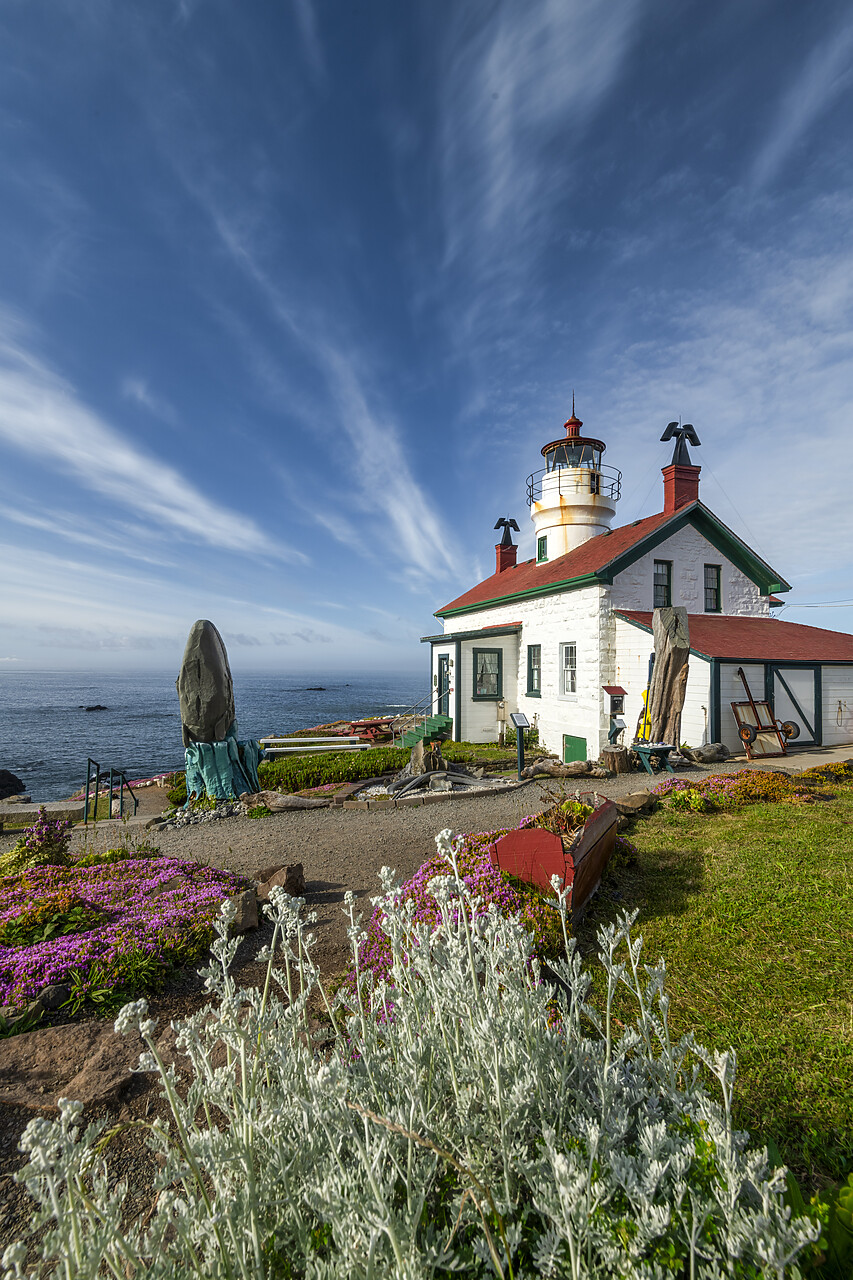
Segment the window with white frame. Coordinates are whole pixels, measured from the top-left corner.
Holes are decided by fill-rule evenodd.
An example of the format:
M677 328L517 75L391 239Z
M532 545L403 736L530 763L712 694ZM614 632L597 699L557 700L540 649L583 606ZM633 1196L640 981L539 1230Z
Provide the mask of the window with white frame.
M565 642L560 645L560 695L574 695L577 691L577 646L575 642Z

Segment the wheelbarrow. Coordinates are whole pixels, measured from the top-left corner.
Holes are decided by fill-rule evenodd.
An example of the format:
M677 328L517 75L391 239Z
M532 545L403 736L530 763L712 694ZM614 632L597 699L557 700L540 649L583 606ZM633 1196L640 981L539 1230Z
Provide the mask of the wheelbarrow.
M765 700L756 700L751 693L743 668L739 666L737 673L743 683L748 700L744 702L732 702L731 707L738 729L739 738L743 742L748 759L772 756L785 756L787 752L787 743L796 739L802 731L795 721L781 721L776 718L770 703Z

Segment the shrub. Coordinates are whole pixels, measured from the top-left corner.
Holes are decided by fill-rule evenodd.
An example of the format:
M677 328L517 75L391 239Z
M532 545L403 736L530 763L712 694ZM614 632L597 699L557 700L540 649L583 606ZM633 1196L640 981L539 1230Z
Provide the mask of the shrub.
M326 1007L336 1040L321 1047L308 1002L319 981L301 902L273 889L271 911L275 926L264 990L237 990L229 972L238 943L226 938L233 912L222 911L206 983L220 1005L214 1017L204 1008L178 1026L177 1046L188 1055L193 1078L185 1093L161 1059L144 1000L123 1008L115 1030L140 1032L147 1046L140 1069L156 1072L173 1119L169 1129L156 1120L146 1135L159 1163L158 1193L145 1217L121 1214L126 1187L111 1175L96 1126L79 1134L80 1105L62 1098L58 1120L31 1120L20 1144L31 1160L19 1175L36 1201L35 1226L46 1225L40 1250L52 1272L90 1280L104 1274L148 1280L163 1277L377 1277L500 1276L649 1277L790 1276L819 1229L808 1217L790 1217L784 1203L784 1179L730 1122L734 1056L708 1054L689 1038L671 1043L662 964L644 967L628 916L598 934L607 987L603 1008L594 1006L580 958L572 951L554 965L561 986L544 985L527 930L494 910L482 915L459 870L447 832L440 836L446 874L432 882L441 922L431 934L417 921L386 870L380 899L394 958L387 982L373 987L360 969L358 992ZM634 1025L623 1027L611 1016L616 986L631 993L637 1010ZM15 1243L3 1255L10 1279L25 1275L26 1247ZM357 951L362 935L348 894L351 937ZM282 1003L269 990L272 975L294 996ZM703 1082L703 1071L721 1097L718 1101ZM566 897L555 900L564 921Z
M29 868L51 865L65 865L69 862L68 852L72 831L72 823L68 820L47 818L45 807L40 807L36 821L23 835L12 848L0 857L0 877L17 874Z
M456 846L457 870L467 888L478 900L477 915L485 915L496 909L504 915L518 915L531 936L535 953L543 958L553 958L559 954L564 944L558 916L545 903L544 895L535 887L525 884L494 867L489 860L488 847L508 831L474 833L458 837ZM440 854L420 866L416 873L399 888L397 901L405 906L413 921L433 932L441 922L440 906L430 889L432 881L446 872L446 862ZM358 966L352 969L344 981L355 990L358 969L371 975L374 982L387 979L393 964L391 941L386 931L386 916L384 906L380 905L373 914L359 951ZM519 828L533 825L533 818L522 818Z
M185 805L187 800L186 777L185 773L173 774L169 782L170 788L167 794L167 798L170 804L177 807Z
M289 793L325 784L355 781L401 770L410 759L411 753L407 748L380 748L361 751L324 752L313 755L284 757L260 763L258 771L262 788L278 790Z
M734 773L711 775L693 782L674 777L665 779L653 788L653 793L662 798L669 798L671 807L683 810L690 809L701 812L711 809L723 809L759 803L809 803L816 793L814 780L803 782L800 777L793 778L781 773L763 770L745 769ZM680 798L693 791L700 799ZM699 799L705 801L704 807L700 807Z
M670 797L670 806L673 810L680 811L707 812L711 807L705 796L695 787L690 787L673 791Z

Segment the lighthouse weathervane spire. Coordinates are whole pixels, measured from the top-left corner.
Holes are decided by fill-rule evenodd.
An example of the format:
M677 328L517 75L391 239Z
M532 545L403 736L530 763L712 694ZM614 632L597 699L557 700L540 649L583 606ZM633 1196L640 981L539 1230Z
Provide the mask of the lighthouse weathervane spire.
M675 439L673 454L670 465L690 466L692 465L687 444L688 440L693 446L700 447L700 442L697 432L692 424L682 424L678 422L669 422L660 440L664 442Z

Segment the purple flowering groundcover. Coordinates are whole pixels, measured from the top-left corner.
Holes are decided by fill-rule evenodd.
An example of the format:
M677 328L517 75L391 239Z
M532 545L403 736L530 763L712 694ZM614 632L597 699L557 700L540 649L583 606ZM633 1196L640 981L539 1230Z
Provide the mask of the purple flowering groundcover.
M213 921L223 900L245 887L245 881L234 874L199 864L157 857L84 867L41 866L0 880L0 1004L21 1005L48 985L67 982L74 977L85 991L87 982L117 989L131 985L141 976L154 986L172 966L193 961L206 949L213 937ZM26 945L8 945L17 925L36 924L54 910L76 911L85 928Z
M470 889L481 898L483 913L493 904L505 915L519 914L524 924L533 936L537 952L543 956L560 954L563 943L558 913L545 905L540 890L512 880L490 863L488 846L507 832L501 831L473 833L458 838L457 862L461 876ZM439 920L438 905L426 887L433 878L449 874L449 866L440 855L423 864L413 876L400 887L399 900L415 899L414 921L435 927ZM378 907L370 921L359 954L360 965L372 971L375 981L388 980L392 963L391 942L382 929L383 911ZM535 814L521 819L518 830L534 824ZM356 975L350 970L345 984L354 989Z

